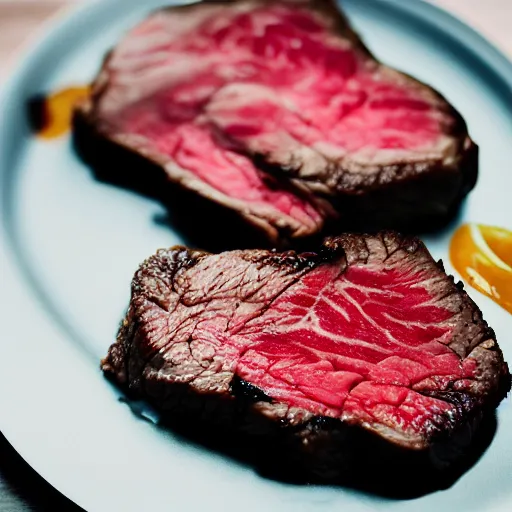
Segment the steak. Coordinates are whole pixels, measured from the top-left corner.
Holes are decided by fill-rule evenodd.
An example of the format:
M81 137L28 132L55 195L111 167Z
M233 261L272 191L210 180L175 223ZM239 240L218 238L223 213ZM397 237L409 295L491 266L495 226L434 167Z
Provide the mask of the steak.
M174 183L238 213L247 221L261 229L272 242L305 237L342 225L354 229L376 230L381 227L412 229L435 226L453 212L477 181L477 149L460 114L436 91L408 76L377 62L331 0L237 0L207 2L158 10L130 31L110 53L93 85L93 95L77 109L75 117L75 140L82 156L96 167L102 167L102 178L124 181L128 172L111 153L122 148L127 155L140 157L129 184L137 189L150 189L158 196L165 196L165 182ZM151 173L140 165L141 160L153 165Z
M421 241L388 231L373 235L345 235L327 239L318 252L302 253L259 250L232 251L215 255L179 247L161 251L144 262L133 278L131 304L118 336L101 365L105 373L126 389L132 398L146 401L159 411L164 419L195 423L200 431L223 432L231 441L235 433L252 440L264 462L312 482L341 481L358 476L368 479L373 469L381 480L392 460L406 474L421 463L430 475L457 463L466 450L481 419L491 414L511 388L510 374L494 334L471 299L433 259Z

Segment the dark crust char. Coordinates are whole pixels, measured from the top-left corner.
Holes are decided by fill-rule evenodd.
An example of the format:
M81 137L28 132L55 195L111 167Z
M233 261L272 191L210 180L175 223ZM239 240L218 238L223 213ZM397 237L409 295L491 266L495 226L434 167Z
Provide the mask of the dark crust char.
M234 375L227 389L200 392L188 384L174 384L150 376L146 371L148 361L138 308L141 300L148 299L167 309L168 290L173 288L176 275L184 269L192 269L204 258L211 257L206 253L178 247L169 250L162 250L145 262L136 274L132 286L132 301L115 343L102 363L102 370L125 389L132 398L146 400L160 411L164 422L183 429L207 435L211 439L226 436L228 444L239 435L240 443L235 450L250 444L255 450L248 456L264 471L270 471L269 464L273 467L272 474L309 482L334 482L359 486L364 479L380 477L394 467L406 477L412 465L425 471L428 476L446 474L461 464L482 420L486 421L511 388L510 374L492 330L483 319L480 311L459 284L449 281L450 292L462 298L461 321L449 346L462 358L471 357L483 362L484 373L471 392L462 392L449 388L442 392L420 392L453 404L455 408L453 413L435 418L427 427L425 447L419 449L396 444L383 436L337 419L318 416L273 400L255 386ZM345 235L328 239L318 251L304 254L261 251L244 251L242 257L260 266L270 265L302 275L318 265L331 261L339 262L342 269L357 262L367 262L371 256L371 242L376 239L384 245L388 259L400 250L414 255L429 254L421 241L384 231L377 236ZM399 473L393 473L395 482L401 482ZM469 345L462 343L462 339L474 341ZM160 364L153 359L151 364Z
M476 185L478 173L478 147L469 137L465 121L443 96L429 88L454 122L450 132L457 141L454 160L449 163L434 159L417 162L396 162L390 165L362 165L358 170L353 163L331 162L314 174L305 177L301 172L301 162L291 162L285 167L272 165L264 154L249 154L257 166L275 177L283 185L287 184L296 194L304 196L325 210L326 223L323 234L348 230L373 232L388 228L416 233L438 229L452 218L462 200ZM187 183L169 184L170 178L158 161L143 156L103 132L96 111L96 106L109 86L110 79L107 68L108 54L101 70L93 85L93 95L74 111L74 140L82 158L91 165L99 178L121 184L150 195L169 205L168 193L170 188L187 190ZM332 0L281 0L296 4L303 4L334 21L334 29L371 58L375 59ZM286 247L295 235L287 230L269 226L268 222L247 212L236 211L231 218L238 216L252 227L262 246L266 237L272 244ZM168 9L195 10L200 4L168 7ZM232 4L230 0L209 0L205 3ZM254 247L258 244L248 242L237 245ZM231 209L227 203L218 211ZM415 79L408 77L412 84L420 84ZM187 195L190 199L196 193L187 191ZM206 190L204 205L209 198ZM126 173L124 167L134 169ZM271 0L256 0L263 3ZM149 168L151 172L141 172Z

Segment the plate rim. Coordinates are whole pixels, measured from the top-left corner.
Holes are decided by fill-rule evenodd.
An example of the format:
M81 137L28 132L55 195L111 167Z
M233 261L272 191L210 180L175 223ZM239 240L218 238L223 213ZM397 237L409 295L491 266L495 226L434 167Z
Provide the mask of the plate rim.
M512 90L512 62L501 49L497 47L474 28L441 7L422 0L404 2L400 0L378 0L381 5L390 5L415 17L437 23L438 29L450 33L451 37L472 51L479 59L487 64ZM121 3L123 0L114 0L107 2L100 0L91 0L83 4L60 9L35 32L15 55L20 62L11 69L8 78L0 89L0 105L4 106L20 86L39 55L42 55L61 33L65 33L71 23L76 23L83 15L104 9L115 3ZM62 343L69 345L66 334L59 325L57 329L39 302L32 297L30 285L18 267L16 256L13 252L6 227L4 190L0 202L2 222L2 236L0 240L0 258L3 284L0 288L0 300L2 304L0 311L0 317L4 322L17 317L16 304L24 305L24 312L33 312L35 318L42 317L46 331L58 330L56 335L59 339L59 354L62 349ZM102 509L94 499L84 494L82 485L63 484L55 474L49 457L34 454L27 446L22 435L17 432L16 423L8 419L16 416L16 412L22 405L5 398L5 393L0 393L0 404L3 412L0 421L0 429L8 441L25 461L45 480L62 494L79 506L87 510L97 510ZM69 346L64 350L67 354L66 363L70 366L83 364L83 357L76 347ZM99 369L88 369L79 376L85 390L91 378L99 378ZM2 112L0 119L0 153L6 149L1 146L4 139L3 132L7 129L6 122L7 116ZM4 351L0 343L0 359ZM6 413L10 407L10 414Z

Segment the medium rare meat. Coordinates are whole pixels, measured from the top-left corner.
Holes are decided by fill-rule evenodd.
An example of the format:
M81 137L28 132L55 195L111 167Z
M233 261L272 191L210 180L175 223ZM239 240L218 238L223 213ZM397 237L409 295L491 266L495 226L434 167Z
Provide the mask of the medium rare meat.
M452 212L477 181L477 148L469 137L464 120L445 99L429 87L376 61L331 0L237 0L208 2L159 10L130 31L111 52L94 84L92 97L78 108L75 118L77 144L85 158L98 165L107 161L106 175L124 174L102 145L100 151L96 143L105 140L158 165L164 178L240 213L245 219L263 229L271 240L307 237L338 221L349 227L410 227L431 226ZM134 181L135 188L145 188L158 173L148 173L141 167ZM161 194L161 176L155 188Z
M271 463L287 461L309 481L328 481L359 468L364 475L384 461L411 455L425 458L432 470L455 462L458 445L475 429L480 419L495 409L510 389L510 373L492 332L475 304L432 257L420 241L392 233L373 235L344 235L326 240L318 252L303 253L250 250L210 254L179 247L161 251L143 263L133 279L131 304L116 341L102 364L103 370L138 399L146 400L168 418L187 418L201 422L200 430L208 430L208 424L219 424L228 433L236 431L264 440L279 439L271 447L283 456L266 452ZM371 450L378 447L392 452L391 458L381 459Z

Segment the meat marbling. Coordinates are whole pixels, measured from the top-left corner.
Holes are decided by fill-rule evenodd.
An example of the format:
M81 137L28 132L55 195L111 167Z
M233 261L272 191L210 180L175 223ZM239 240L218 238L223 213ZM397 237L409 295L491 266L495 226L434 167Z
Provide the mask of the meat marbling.
M427 454L434 467L450 463L453 454L438 456L437 446L454 444L460 432L472 432L482 416L494 410L510 389L510 374L494 336L475 304L431 256L421 241L388 232L375 235L345 235L328 239L316 253L279 253L261 250L234 251L215 255L179 247L158 252L141 266L133 279L131 304L117 339L103 363L103 370L137 397L146 400L167 416L189 416L207 422L223 421L226 428L254 433L256 424L270 423L264 430L285 438L295 459L310 461L299 466L313 480L355 468L348 432L367 435L368 447L375 441L402 451Z
M321 231L325 223L341 215L342 222L373 228L379 225L410 226L421 221L432 222L450 213L475 184L477 171L477 150L460 115L437 93L425 85L380 63L371 55L331 0L239 0L208 2L159 10L133 29L110 54L94 84L92 97L77 110L76 123L79 144L87 148L83 153L91 159L106 158L86 143L92 132L161 165L168 179L234 210L264 230L271 239L304 237ZM141 169L139 182L150 179Z

